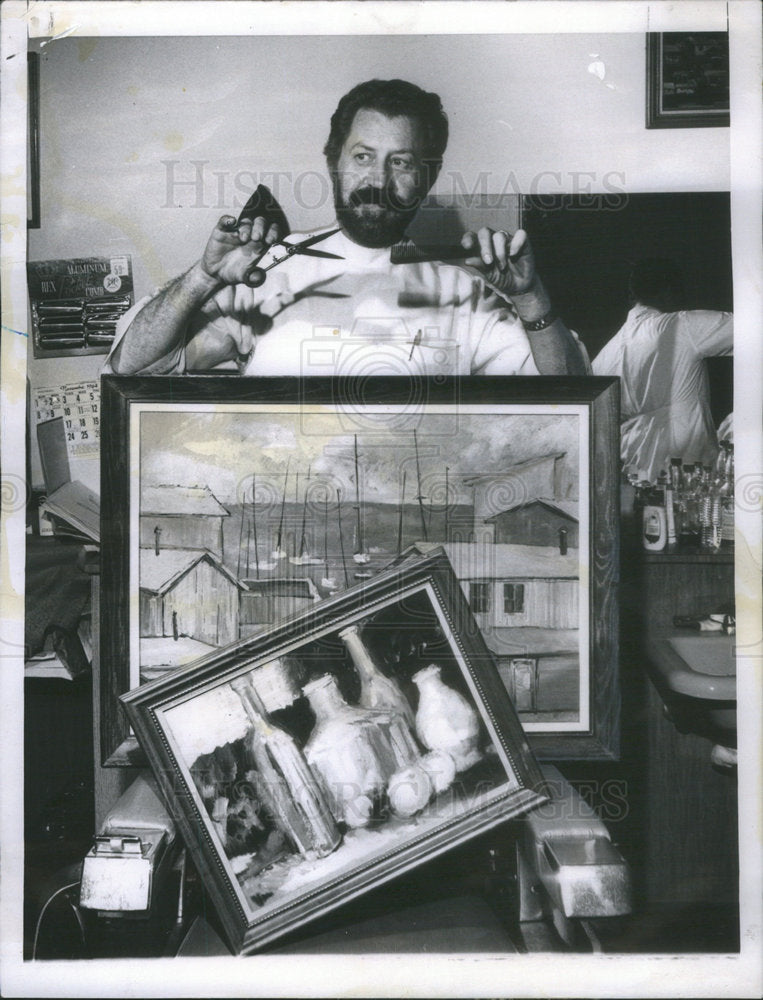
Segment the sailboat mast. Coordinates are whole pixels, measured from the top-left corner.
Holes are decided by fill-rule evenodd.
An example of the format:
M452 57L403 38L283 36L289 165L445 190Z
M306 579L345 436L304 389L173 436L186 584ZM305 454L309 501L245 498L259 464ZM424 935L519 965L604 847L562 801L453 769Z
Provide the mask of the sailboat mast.
M444 541L447 545L448 540L449 528L449 467L446 466L445 475L445 501L444 524Z
M297 469L295 483L295 506L299 505L299 472ZM297 555L297 547L296 528L295 528L292 541L292 547L293 551L292 554L295 558Z
M256 502L255 497L256 485L255 474L253 471L252 482L252 521L254 545L255 565L255 574L257 579L259 579L259 565L258 542L257 528L256 511Z
M358 451L357 434L354 437L354 458L356 491L356 521L357 525L356 530L357 552L364 553L364 545L362 529L361 502L359 471Z
M415 452L417 477L418 493L416 498L419 504L420 513L423 538L425 542L428 540L424 506L423 502L425 497L422 494L421 477L416 429L414 428L413 432Z
M237 568L237 579L241 580L242 566L242 558L244 535L245 509L245 498L244 496L242 506L238 551ZM157 555L158 553L158 535L157 537Z
M276 557L279 558L282 551L283 528L285 508L287 489L288 474L290 458L287 458L287 465L285 473L283 494L277 535L276 552Z
M308 490L311 472L311 466L308 467L307 482L304 491L300 542L299 553L300 557L304 556L307 550L306 539L306 518L308 494Z
M341 492L339 488L337 488L337 506L338 524L340 547L341 559L343 568L345 583L345 587L349 587L349 580L346 561L342 529L341 512Z
M328 550L328 490L327 488L324 499L324 556L325 574L328 579L329 573Z
M403 475L402 486L399 505L398 532L397 550L398 556L402 551L403 523L405 495L406 479L406 471L404 468Z

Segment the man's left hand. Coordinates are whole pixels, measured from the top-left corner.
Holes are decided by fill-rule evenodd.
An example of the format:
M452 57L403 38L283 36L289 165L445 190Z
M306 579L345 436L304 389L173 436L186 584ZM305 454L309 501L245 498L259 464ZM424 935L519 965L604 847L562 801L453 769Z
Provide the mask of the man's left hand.
M538 299L538 307L548 309L548 297L536 271L534 256L527 233L523 230L518 230L512 235L502 230L496 231L484 226L477 232L469 231L462 236L461 244L467 251L474 251L474 255L467 258L462 264L471 271L479 274L488 286L505 298L523 297Z

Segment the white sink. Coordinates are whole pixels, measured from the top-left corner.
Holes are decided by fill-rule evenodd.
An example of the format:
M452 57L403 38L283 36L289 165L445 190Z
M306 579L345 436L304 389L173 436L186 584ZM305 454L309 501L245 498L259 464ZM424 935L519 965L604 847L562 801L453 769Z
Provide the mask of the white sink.
M736 736L736 676L735 637L721 632L684 634L673 632L648 641L648 652L653 676L675 721L680 717L688 730L705 733L708 725L725 737Z
M672 636L665 640L678 657L678 661L670 660L666 669L666 684L678 693L697 698L726 701L736 699L736 662L734 637L723 632Z

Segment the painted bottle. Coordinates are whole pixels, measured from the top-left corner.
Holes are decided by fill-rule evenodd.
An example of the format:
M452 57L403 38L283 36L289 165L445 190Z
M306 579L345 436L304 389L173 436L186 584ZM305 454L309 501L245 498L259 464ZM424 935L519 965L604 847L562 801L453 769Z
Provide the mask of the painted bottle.
M476 711L460 693L447 686L441 679L441 667L435 663L414 674L413 679L420 691L419 705L416 714L416 733L427 749L447 752L453 759L458 773L465 770L482 759L479 749L479 720Z
M412 732L415 725L413 708L403 694L395 680L381 673L363 642L358 625L352 625L338 633L349 652L360 680L361 690L359 701L360 706L376 714L376 723L386 731L400 768L419 758L419 750Z
M271 723L251 682L246 676L232 681L231 686L238 695L250 722L249 745L259 777L258 788L275 820L293 842L299 852L308 857L320 857L328 855L338 846L342 838L326 799L304 756L290 735Z
M371 820L384 795L389 778L397 769L397 762L387 734L367 710L349 705L342 696L334 676L326 674L306 684L303 690L316 717L316 724L304 748L305 758L319 781L336 820L350 827L365 827Z

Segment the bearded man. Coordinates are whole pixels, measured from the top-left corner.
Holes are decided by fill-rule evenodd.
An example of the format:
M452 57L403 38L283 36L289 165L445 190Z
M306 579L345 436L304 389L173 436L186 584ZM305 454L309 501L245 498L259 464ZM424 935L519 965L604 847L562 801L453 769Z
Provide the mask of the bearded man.
M455 262L432 260L392 263L389 248L405 240L407 228L438 177L448 139L448 123L438 96L402 80L373 80L356 86L338 102L324 152L333 187L336 221L310 234L286 234L273 213L221 217L198 261L153 297L137 303L121 322L107 369L119 374L172 374L208 370L233 361L245 375L307 375L317 373L315 357L330 358L332 374L489 375L582 374L586 368L578 342L555 313L536 268L527 233L485 228L462 235L463 258ZM271 270L267 267L290 245L312 238L313 255L294 253Z

